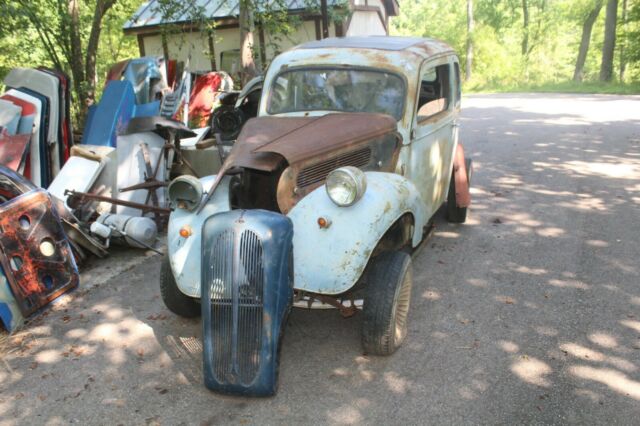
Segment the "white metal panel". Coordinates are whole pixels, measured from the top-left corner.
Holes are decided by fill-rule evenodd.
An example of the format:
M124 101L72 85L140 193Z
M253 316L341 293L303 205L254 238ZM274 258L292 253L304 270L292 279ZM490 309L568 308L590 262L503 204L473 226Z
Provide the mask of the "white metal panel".
M155 168L163 146L165 142L163 138L152 132L146 132L127 135L118 136L117 141L117 161L118 165L117 176L117 185L119 189L144 182L146 173L141 144L147 144L152 170ZM140 190L129 191L118 194L118 198L122 200L135 202L144 204L148 191L140 189ZM141 210L123 206L116 206L116 214L125 214L133 216L141 216ZM156 192L160 206L165 206L165 188L160 188ZM163 160L157 174L156 178L160 181L164 180L165 165Z
M71 190L79 192L87 192L96 180L101 171L104 166L103 162L86 159L82 157L72 156L67 161L48 188L48 192L64 202L65 204L68 197L64 194L66 190Z

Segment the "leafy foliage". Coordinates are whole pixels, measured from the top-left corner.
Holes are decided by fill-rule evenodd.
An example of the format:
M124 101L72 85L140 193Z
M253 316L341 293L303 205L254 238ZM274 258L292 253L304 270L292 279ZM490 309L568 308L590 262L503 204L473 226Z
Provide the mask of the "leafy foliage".
M473 77L467 88L480 90L551 85L570 80L574 70L584 19L594 6L595 0L485 0L474 0L475 29L473 34L474 54ZM391 21L392 33L399 35L416 35L441 39L451 44L460 55L463 64L466 41L466 0L403 0L400 10L401 16ZM624 43L627 66L626 81L640 81L640 0L629 0L629 17L626 25L619 25L617 50ZM598 79L604 28L604 15L602 11L593 29L591 47L588 54L585 67L585 77L586 81ZM524 25L523 2L528 6L528 29ZM616 67L620 66L618 53L616 53Z

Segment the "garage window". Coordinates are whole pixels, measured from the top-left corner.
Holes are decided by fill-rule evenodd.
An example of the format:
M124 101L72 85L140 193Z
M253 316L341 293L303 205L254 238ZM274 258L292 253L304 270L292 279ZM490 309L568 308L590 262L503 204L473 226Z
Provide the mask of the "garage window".
M449 109L452 97L450 79L450 67L448 63L425 70L421 79L417 113L419 123L424 121L440 113Z

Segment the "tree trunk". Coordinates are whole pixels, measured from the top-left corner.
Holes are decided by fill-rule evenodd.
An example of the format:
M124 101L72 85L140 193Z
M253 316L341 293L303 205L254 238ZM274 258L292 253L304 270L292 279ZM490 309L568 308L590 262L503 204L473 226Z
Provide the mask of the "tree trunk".
M74 89L81 103L85 97L84 86L85 76L82 52L82 45L80 33L79 0L69 0L67 5L68 7L67 11L69 18L69 25L70 55L68 59L73 79ZM80 111L84 110L84 106L81 104ZM82 113L80 119L84 117Z
M529 50L529 9L527 0L522 0L523 18L523 30L522 51L522 55L527 57Z
M617 14L618 0L609 0L606 7L605 30L604 41L602 51L602 59L600 73L600 81L609 82L613 79L613 64L616 36Z
M578 56L576 62L573 79L574 81L578 82L582 81L584 74L584 66L586 59L588 53L593 26L599 15L603 5L603 0L597 0L593 8L587 16L583 24L582 36L579 48Z
M473 0L467 0L467 29L466 52L465 81L469 81L472 76L473 54L473 35L474 27L473 4Z
M619 76L620 82L624 82L625 73L626 69L626 60L625 51L626 39L624 39L620 45L619 53L620 57L620 63ZM622 9L622 23L625 35L626 34L628 14L628 4L627 0L623 0Z
M259 45L254 42L255 23L254 18L254 8L251 0L240 0L239 20L240 34L240 53L242 72L242 85L246 84L249 80L257 75L260 71L259 59L260 55L258 53Z
M86 83L85 92L85 101L82 106L83 112L83 116L90 105L95 102L95 90L97 83L97 79L96 60L103 19L105 14L114 4L116 0L98 0L96 6L94 14L90 33L87 45L85 64L85 79Z

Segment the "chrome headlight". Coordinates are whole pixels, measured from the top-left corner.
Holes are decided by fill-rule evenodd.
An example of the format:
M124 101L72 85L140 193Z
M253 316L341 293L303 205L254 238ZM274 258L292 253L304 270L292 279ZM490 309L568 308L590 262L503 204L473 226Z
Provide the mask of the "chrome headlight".
M351 206L355 203L362 197L366 190L366 174L356 167L348 166L339 168L328 174L326 181L326 190L329 197L335 204L341 207Z
M195 210L201 203L203 192L203 187L201 181L196 177L188 175L184 175L176 178L169 185L167 190L170 202L173 207L179 208L191 211Z

